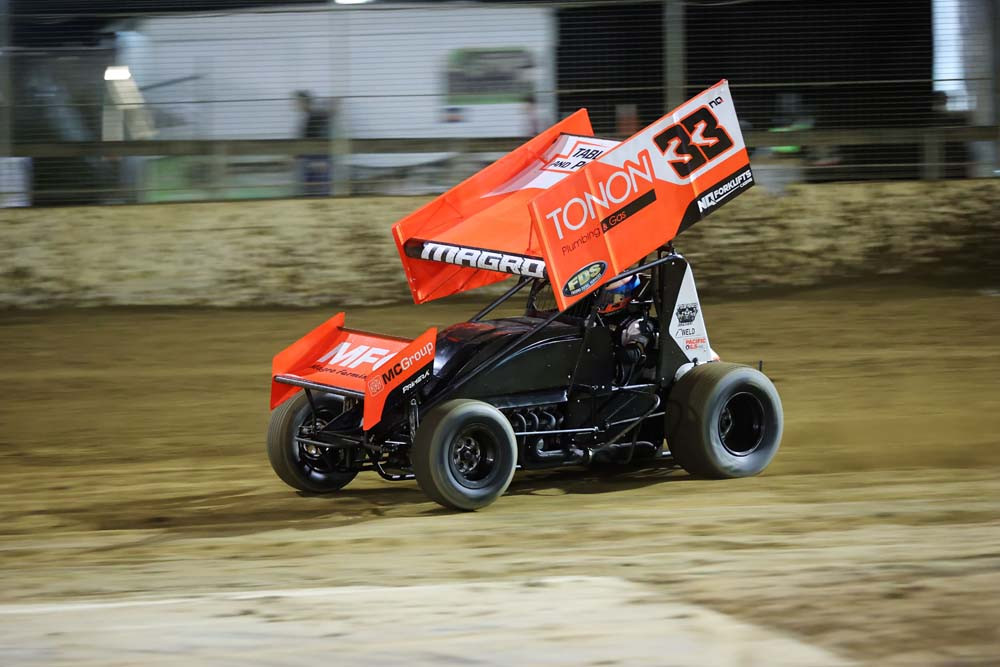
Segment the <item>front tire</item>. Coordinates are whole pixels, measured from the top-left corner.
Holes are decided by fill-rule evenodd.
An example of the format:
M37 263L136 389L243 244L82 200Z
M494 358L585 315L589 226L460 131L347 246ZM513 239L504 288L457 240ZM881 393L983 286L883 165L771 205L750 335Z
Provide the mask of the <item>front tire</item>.
M272 468L279 478L293 488L310 493L321 494L338 491L355 478L357 472L341 470L338 465L343 459L343 450L330 449L324 452L314 447L312 452L295 441L301 426L314 415L312 408L304 391L281 404L271 415L267 437L267 453ZM321 417L333 417L322 413L328 409L334 414L338 408L332 406L328 408L321 404L317 408Z
M424 418L417 431L411 453L411 461L417 482L428 497L445 507L468 511L479 509L492 503L506 491L513 477L517 461L517 447L513 429L504 415L493 406L481 401L455 398L434 408Z
M770 379L756 369L731 363L711 362L694 367L676 383L669 396L667 414L667 437L670 450L676 462L693 475L715 478L730 478L751 476L760 473L773 459L779 447L783 429L783 414L780 398Z

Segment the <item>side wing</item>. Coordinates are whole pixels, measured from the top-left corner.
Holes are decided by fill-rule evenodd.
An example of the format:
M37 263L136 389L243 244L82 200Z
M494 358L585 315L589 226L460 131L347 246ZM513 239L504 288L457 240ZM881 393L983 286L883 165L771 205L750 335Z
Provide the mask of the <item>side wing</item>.
M753 185L753 173L727 83L724 79L534 198L529 204L533 228L541 242L543 258L559 310L564 310L680 233Z

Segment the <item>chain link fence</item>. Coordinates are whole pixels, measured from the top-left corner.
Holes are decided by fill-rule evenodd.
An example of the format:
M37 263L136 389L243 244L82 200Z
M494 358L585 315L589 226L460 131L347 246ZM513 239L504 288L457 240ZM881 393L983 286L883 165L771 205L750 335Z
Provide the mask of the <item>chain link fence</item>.
M22 2L4 2L0 34L0 204L5 206L124 203L367 194L427 194L441 192L570 112L587 107L597 135L625 138L721 77L729 80L761 183L779 191L788 183L870 179L927 179L995 176L998 150L998 0L956 0L801 2L777 0L664 0L650 2L402 2L270 4L229 0L190 4L176 0Z

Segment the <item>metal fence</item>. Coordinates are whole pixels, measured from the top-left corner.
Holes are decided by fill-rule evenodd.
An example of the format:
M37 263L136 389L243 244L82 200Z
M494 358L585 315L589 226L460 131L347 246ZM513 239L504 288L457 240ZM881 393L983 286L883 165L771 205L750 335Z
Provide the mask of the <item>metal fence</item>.
M144 202L363 194L426 194L440 192L578 107L588 107L597 135L625 138L716 80L728 78L761 181L776 189L798 181L980 177L997 175L1000 0L968 0L794 2L779 0L662 0L655 2L306 2L297 5L217 0L192 5L174 0L21 2L0 4L0 206Z

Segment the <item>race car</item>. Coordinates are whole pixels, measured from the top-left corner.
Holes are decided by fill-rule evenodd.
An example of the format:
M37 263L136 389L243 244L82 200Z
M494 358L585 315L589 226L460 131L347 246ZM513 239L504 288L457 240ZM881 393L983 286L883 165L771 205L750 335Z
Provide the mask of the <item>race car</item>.
M387 480L415 479L427 496L447 508L474 510L490 505L507 490L516 470L670 459L693 475L720 478L749 476L761 472L776 454L783 430L781 401L771 381L757 369L721 361L711 347L691 267L672 245L675 236L751 187L755 183L727 82L721 81L623 142L594 137L586 111L581 109L395 224L392 230L413 298L418 304L516 277L516 284L468 320L409 339L348 329L340 312L274 357L267 450L272 468L285 483L305 493L338 492L361 471L374 471ZM528 297L518 315L488 319L494 310L525 292Z

